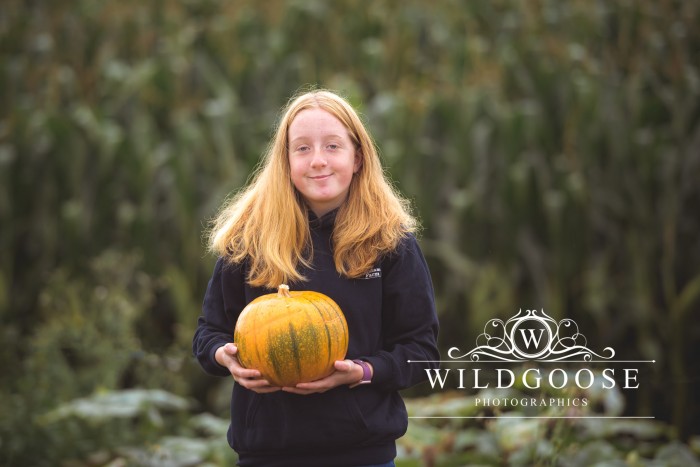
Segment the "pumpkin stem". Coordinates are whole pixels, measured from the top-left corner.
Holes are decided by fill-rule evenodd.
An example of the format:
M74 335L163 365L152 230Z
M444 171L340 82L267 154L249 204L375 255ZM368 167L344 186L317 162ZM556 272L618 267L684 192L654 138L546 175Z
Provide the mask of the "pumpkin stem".
M281 284L278 288L278 296L283 297L287 297L285 298L291 297L291 295L289 291L290 290L289 286L285 284Z

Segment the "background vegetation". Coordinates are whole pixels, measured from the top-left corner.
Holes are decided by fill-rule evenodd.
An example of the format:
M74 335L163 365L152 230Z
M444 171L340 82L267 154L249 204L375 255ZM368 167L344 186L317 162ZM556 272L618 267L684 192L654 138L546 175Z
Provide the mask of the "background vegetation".
M631 465L654 462L689 465L697 453L700 320L700 69L700 1L438 1L297 1L211 0L33 1L5 0L0 8L0 429L0 465L168 465L223 464L234 459L223 438L230 382L206 377L190 358L190 341L214 259L205 253L201 232L224 198L243 185L264 149L281 106L299 89L313 84L341 91L360 109L373 132L389 174L412 200L424 226L421 242L433 273L442 327L440 345L469 347L490 317L510 318L521 307L541 308L555 319L574 318L592 348L614 347L618 358L657 360L645 368L638 391L621 395L615 410L600 404L602 412L656 416L656 423L584 427L569 423L464 426L412 420L400 459L448 465L473 462L590 465L594 460L616 459ZM474 395L435 394L411 402L412 410L439 412ZM533 432L539 443L507 444ZM429 395L425 386L406 396Z

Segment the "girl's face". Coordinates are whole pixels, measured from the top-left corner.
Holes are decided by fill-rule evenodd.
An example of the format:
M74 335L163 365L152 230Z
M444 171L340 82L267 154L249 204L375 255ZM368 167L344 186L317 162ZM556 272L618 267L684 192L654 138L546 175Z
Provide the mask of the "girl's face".
M334 116L321 108L310 108L300 112L290 124L288 134L289 159L291 180L296 188L302 195L312 211L319 217L340 206L347 197L352 177L361 167L361 157L357 152L346 127Z

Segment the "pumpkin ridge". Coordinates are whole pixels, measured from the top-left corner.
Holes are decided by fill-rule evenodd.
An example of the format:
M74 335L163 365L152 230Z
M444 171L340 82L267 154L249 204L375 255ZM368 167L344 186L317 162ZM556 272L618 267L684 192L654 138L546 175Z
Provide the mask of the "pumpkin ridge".
M304 358L314 359L317 362L323 355L322 346L318 345L319 339L320 337L318 332L316 323L310 323L306 322L300 332L300 338L301 344L300 349ZM310 376L308 373L304 376L314 380L324 376L317 372Z
M332 366L334 362L330 360L332 360L332 338L328 326L329 321L326 321L324 314L316 304L307 298L304 298L316 309L323 320L324 324L323 328L325 332L327 339L327 347L326 345L327 353L327 361L330 366Z
M267 359L259 361L268 361L272 365L272 369L277 376L281 375L282 373L281 363L277 357L276 341L269 328L268 327L267 340ZM270 375L262 375L267 379L269 383L274 384L278 384L278 381L271 381ZM260 372L262 373L262 369Z
M253 347L255 351L258 362L264 362L263 356L260 353L262 345L258 345L258 335L253 332L254 339L254 343ZM258 320L260 313L253 312L251 318L253 322L253 329L257 329L258 324ZM260 369L262 368L254 368L262 373L267 370L266 368ZM257 309L253 310L257 312Z
M335 354L340 355L338 358L345 358L348 347L348 325L344 315L338 304L329 297L324 295L319 295L318 305L322 304L325 309L329 310L328 314L330 318L326 323L328 329L334 342L333 346L328 348L331 353L331 348L335 349ZM335 359L333 355L330 355L331 365Z
M328 301L326 296L321 295L318 300L326 305L335 314L335 318L327 322L337 323L340 324L341 328L347 329L347 321L344 315L337 304L337 303ZM340 348L344 348L347 349L348 343L348 337L345 333L343 336L344 337L343 341L339 343Z
M290 322L289 325L289 331L290 339L292 347L291 349L294 357L294 361L296 365L297 378L301 378L302 374L300 356L297 339L297 333L295 329L294 324Z

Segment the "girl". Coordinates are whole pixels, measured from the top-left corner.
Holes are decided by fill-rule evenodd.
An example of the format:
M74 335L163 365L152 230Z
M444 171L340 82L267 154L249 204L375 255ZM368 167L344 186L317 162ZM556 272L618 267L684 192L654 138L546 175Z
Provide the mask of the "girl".
M238 454L240 466L391 466L396 455L396 440L406 432L408 420L405 406L398 391L425 380L433 363L412 363L408 361L434 361L440 359L436 344L438 325L429 270L415 238L416 220L409 214L406 201L397 195L385 178L374 144L354 108L333 92L318 90L300 95L288 103L261 166L246 189L224 206L210 230L210 247L219 257L209 282L193 343L194 354L206 372L234 378L228 442ZM335 372L323 379L290 387L272 387L256 369L244 369L238 361L232 335L238 315L255 297L273 292L283 282L295 290L312 290L326 294L336 301L346 316L350 337L346 361L335 361Z

